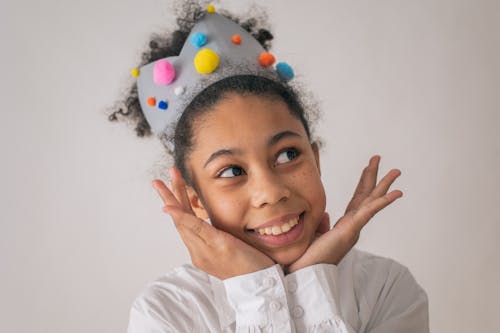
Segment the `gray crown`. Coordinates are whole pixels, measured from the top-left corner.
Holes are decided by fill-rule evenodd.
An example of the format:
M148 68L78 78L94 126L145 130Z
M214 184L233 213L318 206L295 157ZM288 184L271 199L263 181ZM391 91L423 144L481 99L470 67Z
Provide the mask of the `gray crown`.
M272 67L263 67L259 61L259 57L265 50L254 37L237 24L224 16L214 13L206 13L194 26L183 47L179 56L168 57L157 61L168 61L175 69L175 78L168 84L156 84L154 77L154 69L156 61L141 67L137 81L139 99L142 110L153 132L159 134L165 132L170 124L176 123L184 109L196 95L211 84L226 77L243 74L254 74L277 79L281 78ZM194 58L201 49L208 49L214 51L219 56L219 63L216 69L208 74L199 74L195 67ZM201 37L206 36L206 43L200 47L203 42L197 44L192 42L192 38ZM237 44L231 40L234 35L240 35L241 43Z

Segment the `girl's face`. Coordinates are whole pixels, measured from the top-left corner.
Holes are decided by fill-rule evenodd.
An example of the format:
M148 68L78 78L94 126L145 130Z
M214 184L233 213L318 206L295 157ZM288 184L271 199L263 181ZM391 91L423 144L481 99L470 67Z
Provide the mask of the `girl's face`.
M233 93L228 95L194 123L194 144L187 163L195 191L190 189L191 204L198 217L209 218L214 226L229 233L265 253L279 264L288 265L300 257L312 242L317 227L324 213L326 202L324 189L320 178L319 157L317 145L311 145L302 122L291 114L286 104L281 100L250 95L244 96Z

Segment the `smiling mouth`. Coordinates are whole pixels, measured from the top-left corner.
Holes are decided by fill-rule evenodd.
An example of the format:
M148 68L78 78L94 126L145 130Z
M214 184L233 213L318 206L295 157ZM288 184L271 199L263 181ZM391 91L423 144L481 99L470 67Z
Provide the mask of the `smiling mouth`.
M302 212L302 213L286 222L285 222L281 224L263 228L249 229L245 231L250 232L256 233L262 236L263 235L276 236L290 232L299 222L303 216L304 212Z

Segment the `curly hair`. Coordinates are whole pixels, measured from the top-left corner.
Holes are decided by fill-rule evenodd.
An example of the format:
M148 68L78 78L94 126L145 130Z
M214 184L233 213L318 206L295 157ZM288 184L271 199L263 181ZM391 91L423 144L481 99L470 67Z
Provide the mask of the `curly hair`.
M139 67L163 58L179 55L184 44L191 30L195 24L204 14L205 10L198 1L183 1L176 3L176 9L178 13L177 21L177 27L173 32L155 33L151 35L147 50L142 53L141 60L137 67ZM119 105L108 117L109 121L116 121L124 117L135 124L135 131L137 136L143 137L152 135L151 129L145 118L139 102L137 86L134 81L123 100L116 104ZM240 18L235 17L230 14L225 12L220 13L237 23L244 29L250 33L266 50L269 50L273 36L269 30L261 27L265 21L265 17L257 18L255 17L249 18L241 22Z
M305 127L307 133L311 139L310 123L312 118L318 119L318 109L310 102L307 109L303 106L304 93L285 83L254 75L238 75L215 82L197 95L185 109L182 115L170 133L161 133L159 137L168 154L174 158L175 166L179 168L187 183L190 184L190 178L185 166L185 162L193 143L193 124L196 118L209 109L228 93L261 95L268 98L279 98L289 107L291 114L299 119ZM148 49L143 52L138 67L166 57L178 56L194 24L206 13L198 1L184 1L177 4L177 27L172 33L153 34L150 39ZM136 136L143 137L149 136L153 133L145 118L139 102L137 86L134 82L123 99L109 116L109 121L127 120L135 125ZM261 13L260 17L253 17L243 20L223 11L218 12L237 23L248 32L262 45L265 50L269 50L273 36L266 26L267 17Z

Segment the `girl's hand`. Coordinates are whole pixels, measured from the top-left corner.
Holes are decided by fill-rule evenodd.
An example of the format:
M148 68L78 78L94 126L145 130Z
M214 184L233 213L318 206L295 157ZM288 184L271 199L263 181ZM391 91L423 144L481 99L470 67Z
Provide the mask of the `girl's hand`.
M160 180L154 180L153 185L158 192L165 204L163 211L171 216L180 235L190 254L193 265L211 275L220 279L224 279L257 271L271 266L275 264L273 260L261 252L228 233L217 229L203 220L195 216L190 205L184 181L178 169L172 167L171 171L172 191Z
M390 187L395 180L401 173L398 169L393 169L387 173L385 177L376 185L380 156L373 156L370 160L369 164L363 171L359 183L343 217L339 219L334 228L321 234L325 225L329 225L329 217L326 213L321 222L316 234L316 238L302 256L287 268L290 273L308 266L321 263L338 264L347 253L355 244L359 238L361 230L375 214L402 196L402 191L396 190L387 193Z

